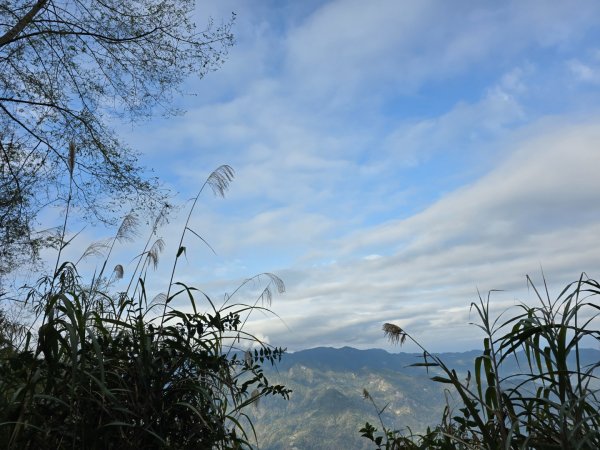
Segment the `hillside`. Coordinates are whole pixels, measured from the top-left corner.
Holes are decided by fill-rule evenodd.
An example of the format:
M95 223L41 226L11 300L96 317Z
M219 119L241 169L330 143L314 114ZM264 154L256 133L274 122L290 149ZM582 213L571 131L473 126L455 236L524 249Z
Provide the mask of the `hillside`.
M367 420L379 428L379 423L372 404L362 398L363 387L367 389L381 409L389 402L384 414L386 425L402 429L409 427L414 431L420 431L438 422L446 402L444 386L428 379L436 373L430 371L429 376L423 368L406 367L420 360L420 355L403 353L391 354L382 350L359 350L347 347L337 349L321 347L285 355L280 364L268 372L269 382L283 384L294 390L289 401L276 398L265 398L251 413L261 450L354 449L371 449L367 441L360 436L359 430ZM481 352L471 351L463 353L445 353L441 355L444 361L459 372L467 373L472 367L472 360ZM581 356L588 361L600 361L600 351L584 350ZM504 368L512 372L517 371L517 365L513 364Z

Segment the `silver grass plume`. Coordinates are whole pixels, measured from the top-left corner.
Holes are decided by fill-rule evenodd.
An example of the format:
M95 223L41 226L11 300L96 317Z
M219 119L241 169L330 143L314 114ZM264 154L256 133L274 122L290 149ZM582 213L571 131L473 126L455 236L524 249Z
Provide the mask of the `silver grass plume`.
M157 305L164 304L166 301L167 297L165 293L160 293L155 296L152 299L150 304L152 305L159 304Z
M118 230L116 235L116 239L120 242L127 241L132 241L137 235L137 230L139 221L135 213L129 212L124 218Z
M284 283L280 278L275 275L271 273L265 273L263 274L270 278L271 282L266 286L261 295L260 298L264 304L266 302L268 306L271 306L273 293L270 286L275 285L278 293L280 294L285 292L285 287Z
M122 279L124 275L124 269L122 265L120 264L118 264L114 267L113 272L116 280L117 279Z
M260 393L258 389L255 389L251 394L251 398L250 400L255 408L258 409L260 401Z
M83 253L77 262L79 262L91 256L104 256L104 252L109 246L108 241L97 241L90 244Z
M363 399L371 399L372 401L372 398L370 394L365 387L364 389L363 387Z
M165 245L163 240L159 237L154 243L150 249L147 253L147 257L150 263L153 265L154 269L156 269L158 265L160 253L163 251Z
M392 344L398 344L403 345L407 337L407 333L402 330L399 326L389 323L385 323L382 328L384 332L385 337L387 337Z
M222 165L212 172L208 178L206 182L211 188L213 192L216 196L224 197L226 192L229 187L231 181L233 180L235 172L234 172L233 168L228 165Z
M168 223L168 217L170 210L174 207L169 202L164 202L159 212L154 219L152 228L152 232L155 234L160 227Z

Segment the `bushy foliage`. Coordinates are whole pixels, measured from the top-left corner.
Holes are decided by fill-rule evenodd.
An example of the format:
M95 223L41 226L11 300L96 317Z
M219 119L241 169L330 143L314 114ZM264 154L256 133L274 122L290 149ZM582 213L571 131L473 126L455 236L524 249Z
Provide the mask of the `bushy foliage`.
M245 409L266 395L279 395L288 398L290 391L281 385L270 385L263 372L262 364L272 364L280 360L284 350L264 343L243 329L247 317L255 310L270 311L262 304L271 298L273 289L283 292L283 283L275 275L266 274L250 279L262 283L263 291L252 303L236 303L231 296L219 308L206 294L185 284L169 281L165 294L149 298L146 288L149 267L155 264L162 244L148 244L139 257L139 264L126 291L113 294L109 280L123 276L123 268L118 264L110 278L103 275L108 255L98 275L85 284L74 263L58 263L53 275L41 277L37 284L24 292L22 299L36 316L24 330L0 314L0 447L10 449L51 449L64 448L101 449L118 448L229 449L250 448L256 437ZM234 172L224 165L213 173L204 186L212 186L222 195ZM127 217L112 243L125 236L133 221ZM184 254L182 243L188 227L186 223L173 268L174 275L178 259Z
M0 285L4 274L38 256L38 251L55 243L51 231L37 224L48 205L63 206L69 196L83 221L115 224L128 208L134 207L142 211L151 211L165 202L164 187L154 177L148 177L138 152L128 147L115 131L115 120L121 123L144 120L157 113L163 116L178 115L181 111L171 103L189 76L195 74L201 77L221 66L234 39L231 30L234 17L218 25L206 16L204 25L195 13L197 1L189 0L1 0L0 10ZM72 161L64 153L71 146L77 147L77 159Z
M583 342L600 342L600 332L596 329L599 306L594 302L600 294L600 284L582 274L579 280L566 286L557 298L552 300L546 287L543 295L528 277L528 283L540 302L539 306L519 305L516 313L504 320L502 315L494 319L490 316L489 297L471 305L481 322L476 325L485 333L483 354L475 359L473 372L469 372L465 378L449 367L437 356L426 350L406 332L394 324L385 324L383 330L391 341L401 344L408 338L423 350L423 361L414 365L438 372L431 380L449 385L448 392L458 399L459 406L448 404L439 425L423 434L404 433L389 428L381 421L381 433L369 422L360 430L363 436L374 443L377 449L600 449L600 404L597 373L600 362L584 366L580 359L580 346ZM516 359L522 370L518 373L503 373L503 364L510 359ZM365 390L365 398L373 400ZM381 413L373 401L380 418Z

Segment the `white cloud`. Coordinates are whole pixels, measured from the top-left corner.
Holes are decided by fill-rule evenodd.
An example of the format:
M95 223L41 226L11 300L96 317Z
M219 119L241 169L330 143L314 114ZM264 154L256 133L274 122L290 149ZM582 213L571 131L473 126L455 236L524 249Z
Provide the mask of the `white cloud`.
M417 92L426 82L445 79L471 70L478 64L495 65L528 49L554 47L569 48L577 44L586 30L595 25L594 19L600 11L600 5L592 1L552 3L534 1L494 2L485 2L475 5L471 2L453 2L451 7L435 1L400 1L379 1L377 7L368 8L360 1L329 1L289 33L287 57L288 78L294 90L306 99L320 102L321 107L348 108L362 107L376 98Z
M525 294L525 274L537 275L541 267L554 288L577 278L581 271L593 271L599 262L600 179L595 173L600 164L600 153L595 146L600 138L598 121L583 125L535 127L540 134L526 138L502 165L473 184L450 194L420 214L401 221L395 221L348 236L339 251L359 255L377 249L388 249L387 255L374 259L346 257L347 262L306 270L306 277L288 286L288 294L276 304L276 309L286 320L292 331L281 335L277 330L270 334L274 342L284 342L292 348L336 342L362 346L384 345L379 329L382 323L394 319L435 349L450 350L477 343L475 328L467 328L469 302L476 299L476 286L485 294L490 289L509 289L510 293L493 295L495 310L513 304L515 296ZM438 340L441 334L448 337L442 341Z
M573 59L567 62L567 66L569 70L573 75L577 81L591 83L596 84L600 83L600 67L597 67L597 62L595 68L592 64L594 63L588 64L584 63L577 59Z
M535 273L541 264L551 280L561 283L597 266L600 198L597 120L581 125L569 125L569 114L588 115L589 109L552 109L561 117L526 126L549 112L531 100L566 98L576 103L591 91L556 95L564 80L564 61L571 61L572 76L592 78L595 60L577 50L600 10L598 2L473 2L381 1L376 9L358 1L294 2L280 7L239 5L239 41L225 67L198 85L200 94L184 118L152 127L130 137L170 174L170 181L186 194L194 190L218 164L229 163L237 170L237 177L225 202L204 199L192 224L218 251L215 259L200 241L190 245L188 255L201 254L204 260L182 264L181 277L214 293L230 290L246 274L279 268L289 290L273 306L289 325L261 319L250 328L268 335L273 343L295 349L315 345L383 346L381 322L394 319L431 343L446 335L440 349L460 348L475 343L467 325L468 303L479 289L524 287L524 273ZM548 64L559 64L563 76L552 84L543 81ZM499 304L512 303L514 294L499 294ZM215 2L221 14L235 4ZM176 237L180 231L176 223L164 233ZM423 109L413 113L411 104Z
M525 89L518 79L517 68L503 77L502 82L489 88L480 101L473 103L460 102L445 114L436 117L414 121L405 121L394 129L385 139L384 148L393 159L398 158L401 165L416 166L441 152L450 153L464 152L476 145L485 146L487 142L505 132L511 127L525 119L525 112L513 92Z

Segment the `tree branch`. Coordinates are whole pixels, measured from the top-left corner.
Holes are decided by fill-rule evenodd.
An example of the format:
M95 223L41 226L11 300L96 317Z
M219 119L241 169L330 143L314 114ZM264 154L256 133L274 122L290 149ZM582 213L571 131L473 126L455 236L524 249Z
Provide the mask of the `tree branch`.
M15 37L12 42L37 36L42 35L74 36L82 36L91 37L103 41L114 44L129 42L143 39L159 31L164 31L162 28L156 27L141 34L120 38L118 38L89 31L61 30L52 30L50 29L42 30L19 36L18 38Z
M35 16L39 13L41 9L45 7L48 1L49 0L38 0L32 7L27 14L20 19L15 26L0 37L0 48L14 41L17 36L31 23Z

